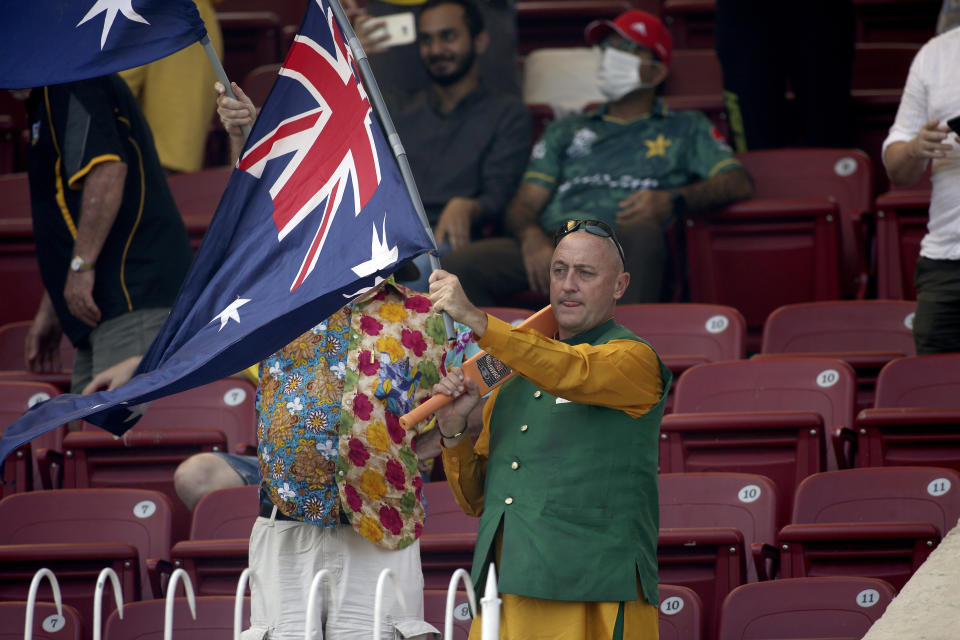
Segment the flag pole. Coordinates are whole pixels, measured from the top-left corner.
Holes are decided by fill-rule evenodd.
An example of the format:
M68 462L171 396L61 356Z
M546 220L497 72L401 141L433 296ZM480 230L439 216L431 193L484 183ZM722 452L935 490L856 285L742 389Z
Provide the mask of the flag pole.
M237 99L220 60L210 40L209 35L205 33L203 37L199 41L206 53L213 69L218 80L225 88L227 97ZM251 128L249 125L242 125L241 128L245 139L249 136Z
M354 56L361 79L372 107L380 122L398 164L404 184L410 196L419 219L433 245L433 250L429 252L430 269L435 270L440 268L436 242L430 225L425 213L405 151L388 111L365 53L357 37L338 0L327 0L337 23ZM456 336L452 318L444 311L443 316L447 339L452 341Z

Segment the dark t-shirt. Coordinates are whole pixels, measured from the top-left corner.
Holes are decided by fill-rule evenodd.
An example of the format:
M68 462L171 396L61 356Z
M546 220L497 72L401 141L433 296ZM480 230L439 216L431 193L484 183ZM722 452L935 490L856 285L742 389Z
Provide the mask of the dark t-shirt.
M532 135L529 111L519 99L508 95L492 93L481 87L465 97L449 114L441 114L432 90L421 91L410 99L397 100L394 96L387 96L390 111L407 155L429 222L435 225L448 201L455 197L477 198L483 209L477 224L498 224L509 200L515 192L528 158Z
M150 130L132 94L120 77L114 74L93 79L34 89L27 104L32 129L28 163L34 233L41 276L65 333L76 346L84 343L91 329L69 313L63 294L77 227L80 222L84 178L98 163L113 161L123 161L127 167L122 203L96 263L93 298L101 312L101 322L134 310L171 306L193 258L187 235L158 159Z

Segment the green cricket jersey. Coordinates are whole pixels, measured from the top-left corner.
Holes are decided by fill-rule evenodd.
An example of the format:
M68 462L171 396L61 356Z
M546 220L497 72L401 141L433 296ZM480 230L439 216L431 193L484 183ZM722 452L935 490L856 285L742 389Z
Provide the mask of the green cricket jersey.
M740 166L732 151L706 116L696 111L672 111L659 99L654 102L651 114L627 121L607 116L607 104L589 113L571 115L550 125L534 148L523 180L543 185L555 193L540 216L540 225L549 232L568 219L598 219L613 225L621 201L633 192L643 189L670 189L696 182Z

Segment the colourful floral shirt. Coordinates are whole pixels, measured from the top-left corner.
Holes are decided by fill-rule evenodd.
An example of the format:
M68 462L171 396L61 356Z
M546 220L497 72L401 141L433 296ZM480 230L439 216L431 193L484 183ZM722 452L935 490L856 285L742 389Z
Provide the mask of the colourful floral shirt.
M388 280L377 292L348 305L262 362L257 398L261 489L285 516L321 526L338 526L342 514L359 534L384 548L399 549L411 544L421 535L424 509L413 439L422 425L405 432L398 418L425 399L442 374L445 338L441 315L431 312L430 299Z

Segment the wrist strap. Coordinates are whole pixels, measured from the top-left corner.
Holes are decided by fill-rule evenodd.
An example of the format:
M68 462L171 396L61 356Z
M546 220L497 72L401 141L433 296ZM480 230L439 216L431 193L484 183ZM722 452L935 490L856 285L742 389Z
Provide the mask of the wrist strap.
M438 424L437 429L443 439L455 439L460 437L466 432L466 427L460 431L452 435L447 435L442 432Z

